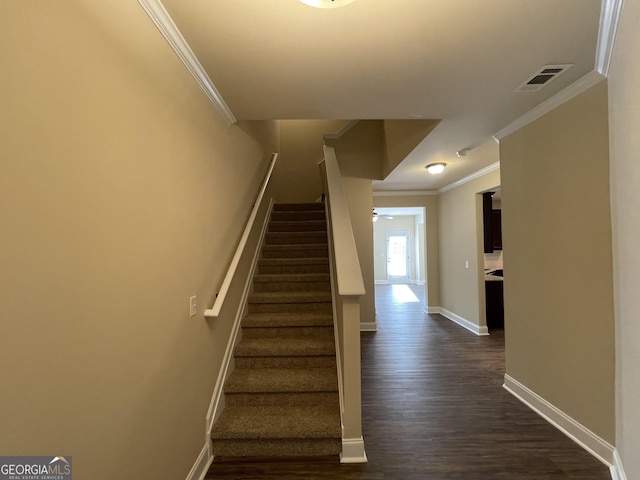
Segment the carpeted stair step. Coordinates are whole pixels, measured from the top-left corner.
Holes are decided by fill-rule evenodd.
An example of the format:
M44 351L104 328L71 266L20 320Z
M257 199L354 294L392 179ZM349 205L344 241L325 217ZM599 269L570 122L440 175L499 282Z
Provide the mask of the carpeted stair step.
M311 203L278 203L274 204L273 211L325 211L325 207L324 203L316 202Z
M269 232L301 232L305 231L320 232L327 232L326 219L321 220L309 220L287 221L270 221L268 229Z
M315 244L319 245L327 243L327 232L312 232L314 231L304 232L267 232L265 238L265 245L302 245Z
M305 274L259 274L254 277L254 292L300 291L330 291L330 278L328 273L309 273Z
M336 369L336 360L335 355L319 355L313 356L298 355L294 356L235 356L234 359L235 368L331 368Z
M249 300L249 313L285 312L312 313L332 313L331 295L330 292L258 292L250 295Z
M283 211L273 210L270 221L304 221L325 220L326 218L324 210L296 211Z
M341 454L341 440L334 438L308 439L287 438L283 439L237 439L213 440L212 447L216 458L223 457L311 457L337 455ZM245 476L235 478L258 479L267 477L249 477Z
M216 423L212 433L214 452L219 456L262 456L264 452L271 456L325 455L340 453L341 443L340 412L337 404L321 404L319 405L284 406L227 406Z
M239 406L243 405L264 406L268 405L281 406L289 405L293 406L316 405L319 403L332 403L339 404L339 396L338 392L286 392L254 393L240 392L236 393L232 392L225 392L225 406Z
M244 338L236 345L235 358L246 357L284 357L307 356L335 356L335 344L333 338L300 337L296 338L280 337L272 338Z
M332 314L322 313L306 313L284 312L277 312L273 313L250 313L243 319L242 324L243 329L272 327L311 327L315 326L322 327L328 327L333 326L333 319Z
M243 338L265 338L263 339L272 338L319 338L323 339L327 338L334 339L333 326L327 326L325 327L268 327L264 328L256 327L243 327L242 332Z
M338 392L336 370L331 368L292 368L284 369L274 368L244 369L236 368L227 381L225 388L225 393L252 393L257 394L280 393L325 392Z
M271 258L328 258L328 246L327 242L322 244L283 245L264 245L262 251L262 259Z
M328 257L306 258L276 258L260 259L258 263L258 271L260 275L265 274L293 274L316 273L329 273L329 264Z

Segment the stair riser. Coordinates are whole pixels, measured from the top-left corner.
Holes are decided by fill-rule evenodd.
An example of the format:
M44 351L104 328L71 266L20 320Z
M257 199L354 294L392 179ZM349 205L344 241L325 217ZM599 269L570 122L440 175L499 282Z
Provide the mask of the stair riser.
M299 221L294 221L290 222L269 222L268 232L325 232L325 236L327 231L326 221L311 221L307 222Z
M332 307L331 303L249 303L249 313L278 313L282 312L303 313L321 313L332 314Z
M327 243L327 237L326 233L306 232L293 233L289 232L278 232L276 233L267 233L265 240L265 245L295 245L318 244L323 244Z
M334 455L339 455L341 452L341 439L261 439L213 440L213 453L215 457L298 457Z
M258 269L259 274L294 274L317 273L329 273L329 265L328 264L317 264L295 265L260 265Z
M339 403L338 392L304 392L302 393L225 393L225 405L234 406L240 405L261 406L284 406L307 405L311 406L321 404Z
M326 218L324 210L312 211L301 211L297 212L289 211L279 211L273 210L270 221L310 221L325 220Z
M254 292L289 292L293 291L297 292L306 291L322 291L326 292L330 291L330 282L307 282L300 281L296 282L254 282Z
M262 258L268 259L287 258L328 258L328 245L318 246L315 245L304 248L287 248L269 249L269 245L265 247L262 252Z
M336 368L336 361L335 356L310 356L306 357L296 356L282 357L234 357L234 363L236 368Z
M316 202L312 203L278 203L274 204L273 209L275 211L320 211L325 212L325 207L324 203Z
M316 338L323 339L334 338L333 326L327 327L302 327L248 328L242 328L242 338Z

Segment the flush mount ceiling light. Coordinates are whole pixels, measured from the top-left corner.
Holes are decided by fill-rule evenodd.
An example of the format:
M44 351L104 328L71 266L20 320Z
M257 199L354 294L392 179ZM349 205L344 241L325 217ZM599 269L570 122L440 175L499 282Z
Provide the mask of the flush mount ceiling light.
M425 167L430 174L438 174L442 173L446 165L445 163L434 163L426 166Z
M301 2L309 6L316 8L322 8L326 9L333 8L338 8L347 5L351 3L356 0L298 0Z

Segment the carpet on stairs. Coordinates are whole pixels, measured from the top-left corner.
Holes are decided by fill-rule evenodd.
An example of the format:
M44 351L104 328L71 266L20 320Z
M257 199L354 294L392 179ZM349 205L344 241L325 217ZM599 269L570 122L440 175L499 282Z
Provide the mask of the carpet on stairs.
M273 209L248 303L248 313L242 321L241 338L234 351L234 369L224 385L225 406L212 431L214 461L230 457L300 457L338 455L341 450L341 428L333 325L326 221L323 203L307 204L276 204Z

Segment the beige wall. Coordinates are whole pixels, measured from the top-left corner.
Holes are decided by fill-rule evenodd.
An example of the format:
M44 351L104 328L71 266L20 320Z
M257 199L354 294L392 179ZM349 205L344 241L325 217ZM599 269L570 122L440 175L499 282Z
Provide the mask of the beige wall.
M360 298L361 323L370 323L375 322L375 304L373 254L372 199L372 183L370 179L343 176L342 180L348 207L366 293Z
M484 258L482 244L482 198L479 194L500 185L500 170L495 170L445 192L440 195L439 211L440 225L439 229L440 289L441 307L479 326L486 326L484 291ZM492 140L469 152L467 159L487 165L499 161L498 143ZM469 268L465 268L465 261L469 261Z
M1 394L0 399L0 451L4 455L53 455L61 452L73 456L77 479L185 479L205 443L205 417L230 326L234 305L227 305L218 321L205 322L201 314L220 284L278 137L275 124L250 122L229 128L136 2L68 2L3 2L0 18L0 57L5 63L0 90L0 266ZM193 319L188 316L188 297L198 295L200 312Z
M440 276L439 253L439 197L436 195L412 195L410 196L394 195L392 196L374 196L373 203L373 207L425 207L425 226L426 232L424 261L426 268L426 285L425 289L426 299L426 305L433 307L440 306Z
M383 124L384 132L384 145L386 152L383 167L383 176L386 177L411 153L440 122L440 120L385 120Z
M602 82L505 138L501 142L502 198L505 280L504 290L505 306L506 368L508 374L607 441L615 441L614 401L614 332L612 292L611 228L609 204L609 171L607 117L607 84Z
M343 120L283 120L279 122L280 126L281 144L278 161L271 181L271 185L276 201L281 203L314 202L322 195L322 184L318 164L323 158L323 135L340 131L348 122Z
M611 200L613 235L614 292L616 327L616 446L621 456L628 480L640 478L640 376L640 297L637 292L640 281L640 264L638 253L640 242L640 217L637 209L640 204L640 94L640 71L637 60L640 41L640 31L637 26L637 20L640 16L640 3L627 1L623 5L609 77L609 104Z

